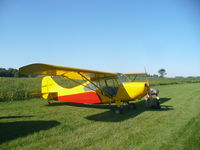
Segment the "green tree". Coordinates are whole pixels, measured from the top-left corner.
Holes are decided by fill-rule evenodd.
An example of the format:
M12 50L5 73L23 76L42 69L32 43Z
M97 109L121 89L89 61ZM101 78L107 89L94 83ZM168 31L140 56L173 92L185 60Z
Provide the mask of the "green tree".
M4 68L0 68L0 77L19 77L19 70L18 69L10 68L6 69Z
M163 77L167 74L165 69L159 69L158 74L161 76L159 77Z
M7 74L7 70L4 68L0 68L0 77L5 77Z

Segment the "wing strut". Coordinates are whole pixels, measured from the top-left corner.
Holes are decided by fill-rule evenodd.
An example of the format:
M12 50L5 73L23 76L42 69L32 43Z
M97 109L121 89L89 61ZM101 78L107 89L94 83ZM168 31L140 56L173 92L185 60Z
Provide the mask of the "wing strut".
M84 79L88 81L97 88L103 93L105 93L107 97L108 96L109 98L113 98L112 97L108 92L103 90L99 87L86 77L82 74L79 72L77 73Z
M101 91L103 90L95 84L90 80L82 74L79 72L78 73L81 77L87 81L88 81L97 88Z
M134 82L137 76L136 74L133 80Z
M75 83L79 84L77 85L82 85L84 83L81 83L75 80L70 78L67 76L66 77L64 72L61 76L64 78L68 79L74 82ZM85 87L87 87L89 89L93 91L93 90L95 90L90 87L86 85Z

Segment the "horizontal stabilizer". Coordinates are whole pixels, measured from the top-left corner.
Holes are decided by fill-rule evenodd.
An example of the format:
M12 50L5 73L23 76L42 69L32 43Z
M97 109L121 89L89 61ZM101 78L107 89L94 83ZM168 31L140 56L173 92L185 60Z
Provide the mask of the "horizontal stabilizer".
M28 95L35 97L40 97L50 100L57 100L58 98L58 93L56 92L51 92L47 93L32 93Z

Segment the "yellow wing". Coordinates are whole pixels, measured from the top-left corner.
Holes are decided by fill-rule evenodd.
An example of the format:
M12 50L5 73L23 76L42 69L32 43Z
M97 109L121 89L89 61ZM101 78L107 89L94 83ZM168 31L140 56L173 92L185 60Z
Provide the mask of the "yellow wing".
M47 64L35 63L36 64L31 64L20 68L19 71L22 74L27 74L44 75L59 76L63 76L71 79L78 80L83 80L85 76L88 80L94 81L102 78L116 76L117 74L118 73L114 73L98 71L83 69L76 68L66 67L51 65Z

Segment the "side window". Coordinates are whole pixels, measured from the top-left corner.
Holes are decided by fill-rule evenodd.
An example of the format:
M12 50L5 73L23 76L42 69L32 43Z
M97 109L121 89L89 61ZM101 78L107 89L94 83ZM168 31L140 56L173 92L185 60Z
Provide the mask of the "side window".
M118 82L121 84L126 82L130 82L130 80L126 75L120 74L116 77L118 77Z
M91 83L88 84L88 85L84 87L84 91L86 91L97 90L98 88ZM96 82L93 83L96 85Z
M99 83L100 86L102 90L108 93L109 95L114 96L116 95L118 86L118 83L116 79L104 79L103 81L102 79Z

